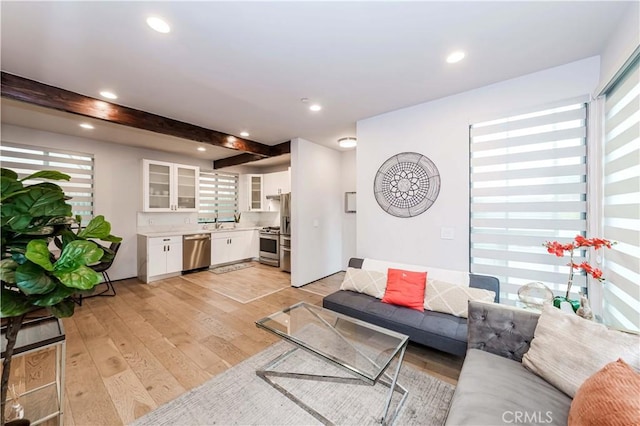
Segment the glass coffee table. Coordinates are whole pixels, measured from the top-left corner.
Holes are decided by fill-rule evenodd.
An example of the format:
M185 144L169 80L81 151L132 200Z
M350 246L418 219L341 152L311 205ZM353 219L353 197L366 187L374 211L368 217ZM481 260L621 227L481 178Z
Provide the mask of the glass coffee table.
M279 356L257 371L257 375L324 424L331 424L331 421L307 405L271 379L271 377L283 377L308 380L327 381L342 383L354 383L373 386L378 383L389 388L380 420L381 424L392 424L408 395L408 391L397 382L408 341L408 336L398 333L316 306L301 302L257 321L255 325L277 335L295 347ZM275 367L279 365L299 349L303 350L332 365L349 373L349 377L345 377L321 374L309 374L275 371ZM402 396L390 416L389 411L394 391ZM390 375L386 371L395 359L397 359L395 370Z

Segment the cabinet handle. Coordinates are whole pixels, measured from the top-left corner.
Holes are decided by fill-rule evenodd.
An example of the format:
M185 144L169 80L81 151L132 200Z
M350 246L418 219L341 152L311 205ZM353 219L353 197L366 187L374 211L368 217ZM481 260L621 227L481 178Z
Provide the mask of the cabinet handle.
M170 251L170 245L167 246L167 251Z

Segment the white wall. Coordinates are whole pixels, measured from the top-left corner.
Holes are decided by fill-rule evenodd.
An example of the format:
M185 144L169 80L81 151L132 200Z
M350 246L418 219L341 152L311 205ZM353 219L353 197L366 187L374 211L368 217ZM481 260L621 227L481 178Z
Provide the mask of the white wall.
M599 92L611 79L633 52L640 44L640 2L631 2L629 8L624 20L617 25L617 29L608 40L601 54L601 77L597 92Z
M292 262L291 281L293 286L298 287L340 271L342 267L342 226L343 196L341 180L341 155L338 151L298 138L291 141L291 168L292 198L291 202L292 238Z
M136 260L137 256L137 223L141 216L156 215L164 225L168 220L183 224L186 218L193 222L194 213L176 213L168 219L166 214L156 213L137 214L142 208L142 194L141 159L145 158L149 159L194 165L209 169L213 166L210 161L204 161L162 152L103 142L87 138L83 138L36 130L2 123L2 141L45 147L54 147L60 149L93 154L95 163L94 178L94 213L98 215L102 214L112 224L112 234L123 237L123 243L109 274L113 280L137 276Z
M357 125L358 146L357 163L357 253L359 257L369 257L411 264L431 265L456 270L468 271L469 255L468 238L469 224L469 124L478 120L496 118L527 108L591 93L598 84L599 70L599 57L587 59L488 86L482 88L359 121ZM439 169L441 180L440 194L433 206L421 215L413 218L396 218L384 212L378 205L373 194L373 182L377 169L390 157L404 151L414 151L428 156ZM453 240L440 240L441 227L454 228Z
M351 150L342 152L341 157L342 179L343 204L342 213L342 269L346 271L349 259L357 256L356 243L356 233L357 213L344 213L344 192L356 192L356 173L357 169L356 158L356 149Z

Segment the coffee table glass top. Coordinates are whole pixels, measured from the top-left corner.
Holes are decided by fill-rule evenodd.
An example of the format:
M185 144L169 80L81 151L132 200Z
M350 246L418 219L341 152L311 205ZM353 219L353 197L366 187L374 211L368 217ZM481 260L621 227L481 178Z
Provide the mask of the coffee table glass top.
M302 302L257 321L256 325L273 333L303 349L310 351L352 372L368 382L376 382L396 355L407 344L408 336L315 306Z

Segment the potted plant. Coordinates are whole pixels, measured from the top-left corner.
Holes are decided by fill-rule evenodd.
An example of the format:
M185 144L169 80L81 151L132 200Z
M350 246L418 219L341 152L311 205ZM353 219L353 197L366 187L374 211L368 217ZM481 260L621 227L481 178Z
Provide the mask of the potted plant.
M578 234L571 243L562 244L556 241L550 242L545 242L544 245L547 249L548 253L556 255L558 257L563 257L567 251L571 257L568 264L569 268L569 274L566 293L564 297L560 296L556 296L553 301L554 306L559 308L562 302L566 302L570 303L575 313L581 306L580 301L569 299L570 292L573 282L574 274L574 270L578 270L582 269L586 274L590 275L595 279L599 281L604 281L601 270L597 268L593 268L589 263L585 261L579 264L574 263L574 250L580 249L585 250L591 247L598 251L601 248L610 248L616 243L605 239L597 238L588 239Z
M87 266L108 259L115 254L95 241L118 242L122 239L111 235L111 225L101 216L96 216L83 228L80 217L72 217L71 207L61 187L51 182L42 182L28 185L24 182L32 179L45 180L70 180L69 176L56 171L41 171L20 179L15 171L2 168L0 172L1 184L0 206L1 238L0 278L2 283L1 292L0 315L6 325L6 348L1 381L0 410L0 423L5 425L5 407L13 352L18 333L27 314L38 309L46 308L51 314L59 318L73 316L74 308L72 297L75 293L90 290L102 281L100 275ZM56 249L50 251L51 243L55 244Z

